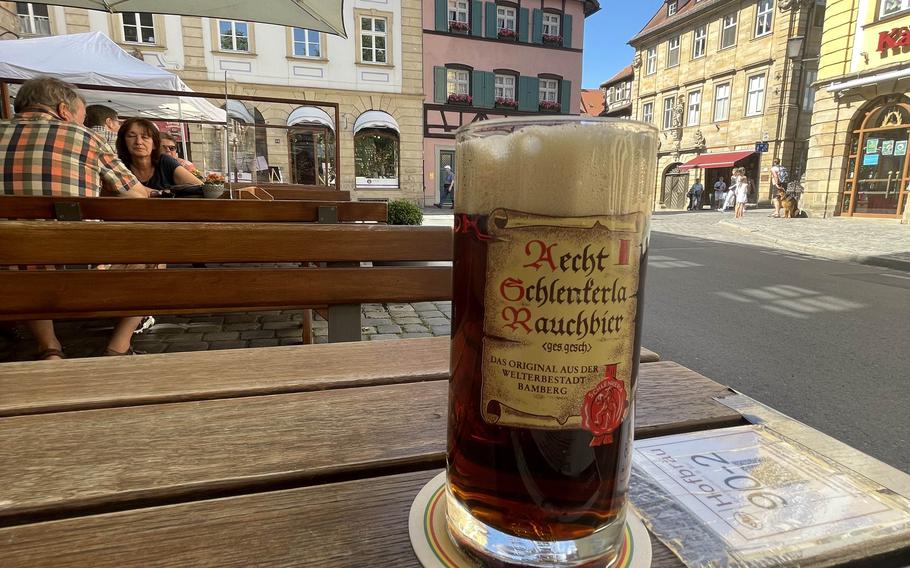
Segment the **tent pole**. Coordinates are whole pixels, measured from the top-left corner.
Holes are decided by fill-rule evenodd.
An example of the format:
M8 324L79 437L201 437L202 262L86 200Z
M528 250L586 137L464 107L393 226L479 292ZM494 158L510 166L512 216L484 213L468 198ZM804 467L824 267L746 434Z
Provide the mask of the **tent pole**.
M177 98L178 106L178 119L180 123L181 127L181 144L183 152L184 159L189 160L189 156L186 139L188 134L188 129L183 121L182 104L182 98L178 96Z
M341 190L341 171L340 150L341 134L340 111L340 106L337 102L334 108L335 130L335 166L336 174L335 189L339 191Z
M9 93L8 84L4 81L0 81L0 119L9 120L12 116L11 109L9 105Z
M224 76L224 88L225 110L224 138L223 155L223 168L227 176L229 195L230 200L234 198L233 187L233 181L230 177L230 169L228 168L229 150L229 146L228 133L229 129L228 102L228 72L226 70Z

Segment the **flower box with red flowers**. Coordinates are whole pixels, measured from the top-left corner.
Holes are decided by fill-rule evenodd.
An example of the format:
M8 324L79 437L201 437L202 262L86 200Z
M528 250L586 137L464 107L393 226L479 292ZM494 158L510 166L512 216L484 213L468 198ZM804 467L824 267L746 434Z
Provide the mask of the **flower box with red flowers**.
M562 46L563 42L563 37L560 35L556 35L542 34L542 43L552 45Z
M472 96L465 94L449 94L447 100L448 103L453 104L457 104L468 105L472 104Z
M539 110L544 111L559 111L561 107L560 103L556 101L539 101Z
M219 173L213 172L209 172L202 181L206 185L225 185L225 177Z
M502 97L497 97L495 100L495 107L508 108L514 109L518 107L518 103L515 99Z
M517 37L517 32L514 30L506 28L502 28L498 30L498 38L503 39L515 40Z
M455 21L449 21L448 28L450 32L459 33L467 33L469 29L469 25L467 22Z

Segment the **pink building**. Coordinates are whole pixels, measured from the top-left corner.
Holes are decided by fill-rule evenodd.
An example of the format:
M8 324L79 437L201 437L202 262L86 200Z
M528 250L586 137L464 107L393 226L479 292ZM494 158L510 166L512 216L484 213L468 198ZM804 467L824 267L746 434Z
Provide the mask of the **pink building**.
M426 204L438 203L445 180L445 165L454 166L454 132L458 127L480 120L510 116L560 114L579 114L578 89L581 85L584 18L600 10L599 0L503 0L493 1L471 0L423 0L423 54L425 103L424 108L424 200Z

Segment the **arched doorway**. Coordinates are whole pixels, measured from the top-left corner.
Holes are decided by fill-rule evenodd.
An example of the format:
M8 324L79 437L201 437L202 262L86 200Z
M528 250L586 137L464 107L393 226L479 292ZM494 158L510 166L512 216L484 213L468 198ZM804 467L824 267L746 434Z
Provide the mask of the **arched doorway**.
M689 177L688 173L680 170L679 167L681 163L677 162L670 165L665 169L662 178L660 201L667 209L685 209L687 201L686 195Z
M898 217L902 212L908 193L910 154L908 147L910 143L910 100L900 94L875 100L867 109L859 111L854 121L852 137L849 143L846 179L840 205L841 214L851 216Z

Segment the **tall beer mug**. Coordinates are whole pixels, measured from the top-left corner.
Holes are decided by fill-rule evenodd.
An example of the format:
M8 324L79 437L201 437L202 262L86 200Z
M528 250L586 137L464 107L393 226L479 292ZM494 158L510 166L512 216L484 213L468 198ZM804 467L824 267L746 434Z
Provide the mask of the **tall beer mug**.
M457 133L453 329L448 424L447 481L447 524L450 535L461 548L489 566L610 566L615 562L625 520L625 504L631 459L635 392L640 344L644 285L658 141L655 128L642 123L619 120L537 117L477 122Z

